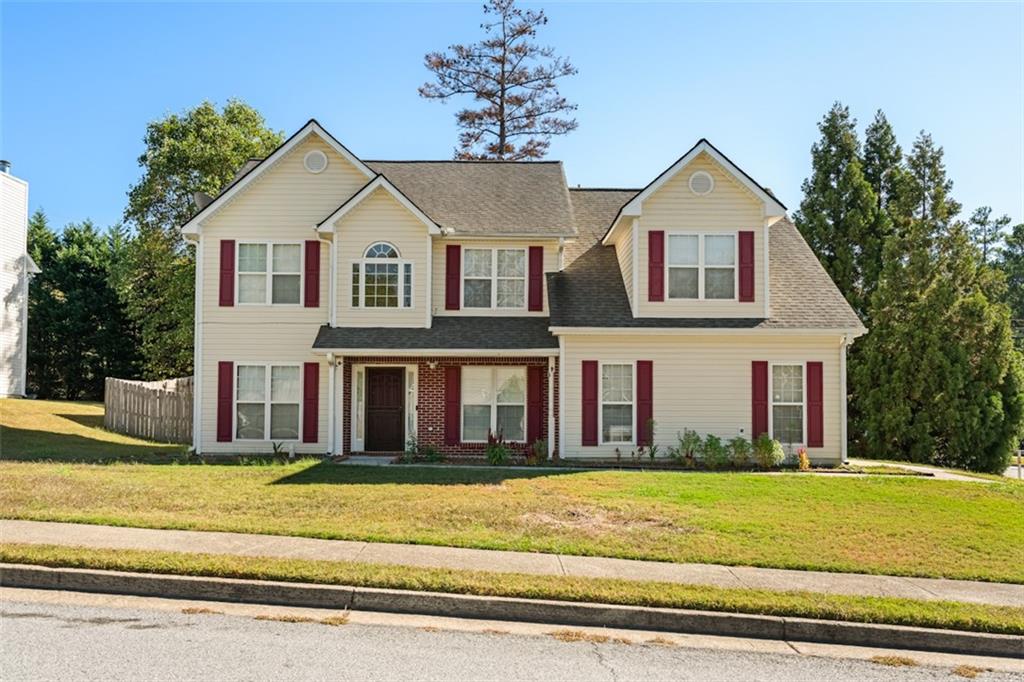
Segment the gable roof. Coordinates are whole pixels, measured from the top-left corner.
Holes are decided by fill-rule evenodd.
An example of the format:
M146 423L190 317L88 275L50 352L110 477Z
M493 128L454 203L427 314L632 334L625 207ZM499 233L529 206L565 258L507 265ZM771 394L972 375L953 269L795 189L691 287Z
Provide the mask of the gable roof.
M771 318L671 318L633 317L614 247L596 243L562 271L547 274L552 328L569 327L604 328L663 328L810 330L833 330L862 333L865 328L795 227L788 219L783 218L770 227L769 248L769 280L771 307Z
M621 208L609 226L602 241L606 244L610 243L609 238L620 217L641 215L641 204L702 153L706 153L720 165L764 204L766 217L780 217L785 215L787 209L774 195L735 164L705 138L701 138L694 146L625 204Z
M335 231L334 227L335 223L371 195L378 189L382 189L387 192L427 227L429 234L442 234L442 229L383 175L378 174L351 197L344 202L329 216L317 224L318 231L331 233Z
M202 220L217 210L299 144L311 135L317 135L322 139L335 151L370 179L374 177L375 173L331 135L314 119L310 119L305 125L275 149L272 153L262 160L254 163L255 159L248 160L230 184L226 187L209 203L197 211L181 228L182 235L197 235Z
M453 230L457 235L506 236L573 237L576 233L562 162L433 161L388 161L377 160L364 162L373 170L384 175L440 227Z

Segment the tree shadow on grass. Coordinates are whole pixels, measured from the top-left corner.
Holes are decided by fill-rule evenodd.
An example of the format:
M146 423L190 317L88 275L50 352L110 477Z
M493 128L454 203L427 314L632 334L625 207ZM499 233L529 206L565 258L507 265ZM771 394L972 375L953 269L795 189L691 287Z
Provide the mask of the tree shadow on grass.
M501 468L453 467L432 467L408 465L371 466L341 465L328 461L323 461L273 481L272 485L344 484L355 485L390 484L471 485L498 485L507 480L566 475L579 475L579 471L544 468L533 470Z
M127 462L169 463L178 459L185 449L183 445L153 443L131 444L113 442L99 438L91 438L83 435L3 426L0 430L0 461L38 461L100 463ZM58 415L73 420L81 418L90 419L88 415Z
M54 416L70 421L90 429L104 429L104 415L73 414L59 413Z

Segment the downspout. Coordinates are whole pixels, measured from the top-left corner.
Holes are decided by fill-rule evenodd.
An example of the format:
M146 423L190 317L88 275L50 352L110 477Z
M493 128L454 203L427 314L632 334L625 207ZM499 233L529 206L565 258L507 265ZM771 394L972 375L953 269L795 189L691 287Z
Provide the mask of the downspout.
M335 391L336 373L334 354L329 352L327 356L328 364L328 393L327 456L333 455L334 450L336 427ZM321 237L315 224L313 228L317 235L317 242L328 244L329 272L328 310L327 325L333 328L336 324L336 275L335 242L333 238L329 240Z
M842 335L839 349L840 385L840 409L841 413L840 417L841 437L840 443L841 455L841 460L843 464L848 464L848 427L847 423L848 401L846 369L847 369L847 348L853 342L849 335Z
M203 248L203 236L199 233L195 245L195 261L194 328L193 355L193 450L196 455L202 454L202 408L203 404L202 379L202 371L203 355L202 350L203 298L202 294L204 249Z

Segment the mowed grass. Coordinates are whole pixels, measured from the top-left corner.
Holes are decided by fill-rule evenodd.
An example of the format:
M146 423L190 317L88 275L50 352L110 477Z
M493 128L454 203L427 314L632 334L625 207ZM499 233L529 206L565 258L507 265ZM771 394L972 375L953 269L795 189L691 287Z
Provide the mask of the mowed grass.
M524 470L414 467L352 467L308 460L286 465L189 465L128 463L86 464L118 458L168 462L180 447L148 443L101 430L102 406L55 402L3 400L0 409L0 517L145 527L228 531L706 563L957 578L1024 583L1024 486L1014 481L987 483L944 481L910 476L772 475L726 473Z
M910 477L858 477L657 472L567 472L411 467L356 467L306 461L287 465L151 465L0 462L0 517L163 528L212 530L650 559L659 560L976 579L1023 583L1024 485L940 481Z
M3 459L42 460L106 461L114 459L144 461L162 461L183 452L184 446L156 443L103 430L103 403L30 400L0 399L0 455Z
M38 545L0 544L0 561L34 565L327 584L508 597L702 610L891 624L1009 634L1024 634L1024 608L882 597L841 596L806 592L723 588L655 582L438 569L360 563L128 550L110 550Z

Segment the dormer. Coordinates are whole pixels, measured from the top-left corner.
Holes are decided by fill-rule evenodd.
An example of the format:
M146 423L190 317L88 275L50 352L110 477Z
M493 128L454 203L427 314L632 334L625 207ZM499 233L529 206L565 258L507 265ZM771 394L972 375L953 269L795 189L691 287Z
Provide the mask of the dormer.
M601 243L615 247L634 318L766 318L771 315L768 288L768 227L785 215L785 208L773 195L747 175L704 138L623 206Z

